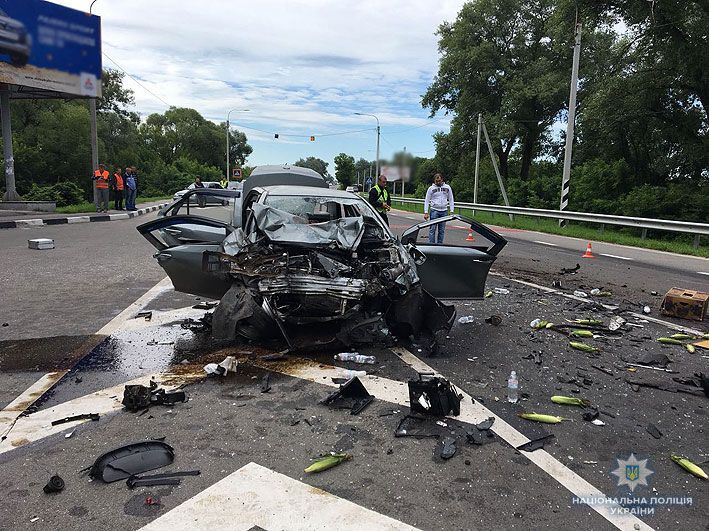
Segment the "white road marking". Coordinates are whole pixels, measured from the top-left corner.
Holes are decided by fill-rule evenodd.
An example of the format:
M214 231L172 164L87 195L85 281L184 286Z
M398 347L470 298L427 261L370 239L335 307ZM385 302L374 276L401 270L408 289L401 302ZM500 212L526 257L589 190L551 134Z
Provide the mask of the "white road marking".
M75 427L89 420L74 421L54 426L50 425L52 421L80 414L97 413L102 416L123 409L121 402L125 385L137 384L148 385L152 376L148 375L65 402L50 408L41 410L26 416L19 417L8 437L0 443L0 455L16 448ZM176 376L168 374L154 376L159 385L164 381L173 386L178 378L187 381L196 378L193 376Z
M496 272L490 271L489 275L495 276L506 280L538 289L548 294L557 294L566 298L583 302L588 302L592 299L587 298L583 298L551 288L530 282L512 278ZM676 324L635 312L628 312L634 317L647 320L674 330L700 336L704 333L692 328ZM602 304L602 306L608 308L608 305Z
M709 276L709 272L705 272L699 271L698 274L705 275Z
M108 323L95 333L98 335L110 335L116 331L124 322L135 317L136 314L161 294L173 288L172 282L169 277L165 277L148 291L116 316Z
M622 507L611 502L604 493L574 472L543 449L530 452L519 452L544 471L573 494L580 498L606 499L606 503L589 506L610 523L619 529L643 529L648 530L652 528L636 517L628 514L622 514ZM478 402L472 402L472 397L459 389L463 397L461 404L461 414L456 419L465 422L477 423L476 419L494 417L495 421L491 429L511 446L516 447L529 441L529 439L501 418ZM398 354L400 358L418 372L431 372L441 375L422 360L403 348L394 348L393 351Z
M602 256L614 258L627 261L633 261L634 259L626 257L611 254L601 253L597 253Z
M553 243L542 241L535 240L532 242L540 244L554 247L558 247L558 245Z
M83 413L97 413L104 415L122 409L120 398L126 384L147 384L151 377L146 376L72 400L18 419L10 436L0 444L0 454L74 427L86 421L77 421L56 426L50 426L53 420ZM261 362L257 359L249 363L274 371L330 387L339 387L331 379L346 377L347 369L329 366L307 359L300 359L296 364L292 358L285 362ZM606 497L603 493L543 450L523 454L573 493L581 497ZM462 392L461 412L456 420L473 424L478 423L491 416L497 418L493 430L502 438L515 447L530 440L482 405L472 401L470 395ZM403 406L409 406L407 383L371 375L360 378L370 393L381 400ZM632 515L610 514L614 504L591 507L614 525L622 529L629 528L638 523L641 529L651 529ZM419 372L435 372L431 367L405 349L392 349L404 362ZM159 384L166 380L174 385L174 375L164 374L155 377ZM204 375L200 372L182 376L183 379L200 379ZM115 326L133 326L125 320Z
M17 397L0 412L0 434L3 438L20 415L67 373L69 371L57 371L48 373L44 375Z
M161 531L167 529L174 531L199 529L246 531L256 526L268 530L308 531L316 529L358 530L363 529L415 531L413 527L312 486L271 470L255 463L250 463L143 527L145 531Z

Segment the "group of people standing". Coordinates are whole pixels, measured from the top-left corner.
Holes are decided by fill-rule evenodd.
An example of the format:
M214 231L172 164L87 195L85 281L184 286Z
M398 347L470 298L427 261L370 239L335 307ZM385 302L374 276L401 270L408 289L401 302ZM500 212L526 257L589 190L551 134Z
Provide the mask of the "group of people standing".
M120 167L116 167L112 175L107 169L104 164L100 164L97 170L95 170L92 179L95 183L97 192L96 207L97 212L108 212L109 206L110 195L113 195L114 201L114 209L118 210L137 211L135 204L137 193L138 172L135 166L130 166L125 168L125 173Z
M435 220L454 212L454 200L452 188L445 183L442 174L436 172L433 182L427 191L424 203L424 220ZM386 175L380 175L376 184L369 190L369 203L373 206L388 225L389 223L387 214L391 209L391 196L387 188L387 179ZM445 231L445 221L429 226L429 244L443 244Z

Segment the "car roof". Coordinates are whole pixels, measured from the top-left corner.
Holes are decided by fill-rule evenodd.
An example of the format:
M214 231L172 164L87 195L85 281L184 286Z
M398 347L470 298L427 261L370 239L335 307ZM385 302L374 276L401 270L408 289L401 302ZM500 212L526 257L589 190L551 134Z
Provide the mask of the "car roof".
M340 198L352 199L353 193L342 190L338 190L317 188L315 189L310 186L275 185L266 187L265 190L269 195L280 195L303 196L312 196L327 197L335 199Z
M249 193L253 188L260 187L268 187L290 183L301 186L316 187L321 189L328 187L327 183L323 177L318 173L311 169L287 165L265 165L256 167L245 181L243 187L244 197L247 197Z

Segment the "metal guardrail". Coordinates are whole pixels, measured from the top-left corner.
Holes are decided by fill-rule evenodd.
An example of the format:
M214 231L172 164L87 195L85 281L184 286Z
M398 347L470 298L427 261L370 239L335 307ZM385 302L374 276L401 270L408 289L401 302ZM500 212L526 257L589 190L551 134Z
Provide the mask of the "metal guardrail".
M701 235L709 235L709 224L705 223L655 219L579 212L516 207L510 207L497 205L466 203L456 202L456 207L466 210L477 210L497 213L556 219L561 219L608 225L639 228L643 229L643 239L647 230L656 230L694 234L694 247L698 248ZM425 200L417 199L392 197L393 202L416 204L423 204Z

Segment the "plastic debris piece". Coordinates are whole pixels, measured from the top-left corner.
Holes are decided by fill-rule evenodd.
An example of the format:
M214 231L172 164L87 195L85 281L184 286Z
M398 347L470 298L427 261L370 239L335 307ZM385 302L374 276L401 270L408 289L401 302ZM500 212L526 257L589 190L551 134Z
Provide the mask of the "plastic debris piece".
M270 379L270 373L266 373L263 377L261 381L261 393L267 393L271 390Z
M493 290L494 294L503 295L510 294L510 290L505 288L495 287Z
M62 491L65 487L65 483L63 479L58 475L54 475L49 479L48 483L44 486L43 490L45 494L57 493Z
M601 420L596 418L591 421L591 423L597 426L604 426L606 425L605 422L601 421Z
M581 298L588 298L588 294L584 292L579 290L575 290L573 293L574 296Z
M619 316L615 316L610 319L610 320L608 328L612 331L614 331L618 330L623 327L623 326L626 322L627 321L623 318Z
M494 326L498 326L502 323L503 319L500 315L492 315L485 319L485 322L493 325Z
M475 425L477 429L482 431L490 429L494 423L495 419L495 417L488 417L486 420L479 423Z
M234 356L227 356L223 361L218 364L214 363L210 363L204 366L204 370L210 375L221 376L225 376L230 372L236 372L238 364L238 362Z
M485 298L489 298L493 296L493 292L492 290L488 290L484 295Z
M545 328L550 324L549 321L544 320L540 319L534 319L534 320L530 322L530 327L536 329L540 329Z
M643 313L646 314L650 314L651 312L651 308L649 306L645 305L643 308Z
M452 437L446 437L441 440L439 444L438 453L441 458L445 460L449 459L454 456L457 450L456 443L456 439Z
M599 414L599 410L596 408L590 407L586 407L582 413L582 416L583 420L590 422L598 418Z
M660 439L662 436L662 432L653 424L651 423L646 426L646 430L652 437L656 439Z
M460 324L464 324L473 323L475 320L473 316L463 316L458 319L458 323Z
M340 464L344 461L348 460L352 458L351 454L343 453L337 454L332 452L331 454L316 460L309 466L303 470L306 473L318 473L324 471Z
M86 414L81 414L67 417L53 421L52 421L51 425L54 426L62 424L76 421L85 420L98 421L101 416L97 413L88 413Z
M140 311L136 314L135 318L138 318L143 317L146 321L150 321L152 318L152 314L153 312L149 310L145 310L147 311Z
M89 475L95 479L99 479L106 483L109 483L123 479L171 464L174 459L174 449L169 445L161 441L150 440L121 447L103 454L95 461L90 470Z
M374 396L369 393L358 378L355 377L348 380L337 390L321 401L321 404L341 408L350 409L350 414L357 415L373 401Z
M181 481L179 478L187 476L196 476L201 474L200 470L192 470L188 471L180 471L149 475L131 476L127 479L126 484L129 489L132 489L136 487L149 486L172 485L179 485Z
M530 452L543 448L545 444L555 437L554 434L548 434L541 437L532 440L515 448L518 450Z

